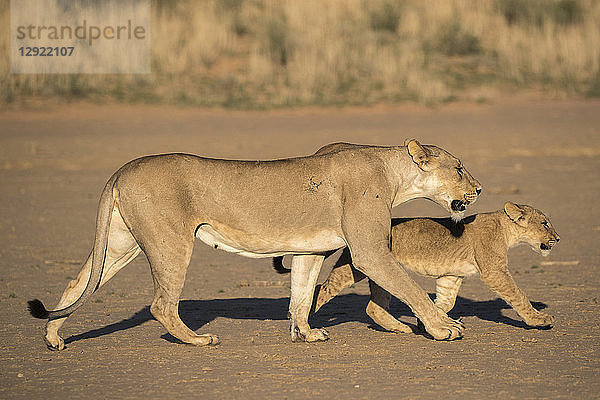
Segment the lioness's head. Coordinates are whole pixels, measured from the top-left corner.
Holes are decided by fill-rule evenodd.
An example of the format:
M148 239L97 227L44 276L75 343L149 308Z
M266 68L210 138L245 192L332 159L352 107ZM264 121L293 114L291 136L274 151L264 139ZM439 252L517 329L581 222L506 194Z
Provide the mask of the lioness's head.
M523 242L529 244L533 250L539 253L543 256L547 256L555 244L559 242L560 238L547 217L540 211L528 205L518 205L508 201L504 206L505 213L512 222L518 237L519 242Z
M466 169L458 159L446 151L433 145L422 145L416 140L411 140L406 143L407 150L413 161L419 168L419 175L415 180L415 184L425 193L425 197L437 203L448 210L454 220L462 220L466 206L475 202L481 192L481 185Z

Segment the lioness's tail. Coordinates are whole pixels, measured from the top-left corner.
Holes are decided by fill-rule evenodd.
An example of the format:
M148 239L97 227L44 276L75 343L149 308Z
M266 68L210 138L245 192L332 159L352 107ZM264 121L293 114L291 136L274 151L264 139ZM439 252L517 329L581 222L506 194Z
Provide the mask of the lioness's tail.
M96 222L96 231L93 248L91 270L89 279L85 288L80 297L72 304L62 309L54 310L47 310L41 301L37 299L28 301L28 310L33 317L43 319L56 319L68 316L83 304L95 291L99 286L101 280L104 264L108 240L112 212L115 202L113 191L115 183L117 179L117 174L115 174L108 181L101 195L99 205Z
M283 256L278 256L280 257L275 257L272 259L273 267L277 273L282 274L290 273L291 269L286 268L283 264Z

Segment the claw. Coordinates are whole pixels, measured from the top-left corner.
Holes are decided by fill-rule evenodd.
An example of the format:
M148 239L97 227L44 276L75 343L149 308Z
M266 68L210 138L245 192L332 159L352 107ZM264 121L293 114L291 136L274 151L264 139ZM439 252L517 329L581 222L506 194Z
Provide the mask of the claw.
M218 346L220 343L220 339L217 337L210 336L210 343L209 341L208 346Z
M298 326L294 326L293 329L292 342L304 342L305 340L305 335L303 335Z
M44 341L48 349L52 350L53 351L60 351L64 349L65 348L63 339L58 338L60 339L56 345L52 344L46 337L44 337Z
M314 342L325 341L329 340L329 333L324 329L311 329L306 336L305 339L306 342Z

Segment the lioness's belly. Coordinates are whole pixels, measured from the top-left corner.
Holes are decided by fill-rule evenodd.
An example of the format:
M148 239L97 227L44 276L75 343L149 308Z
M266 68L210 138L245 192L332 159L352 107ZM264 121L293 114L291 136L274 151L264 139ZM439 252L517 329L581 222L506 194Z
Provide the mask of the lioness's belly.
M336 232L328 230L322 230L301 233L293 232L272 237L268 235L258 235L250 234L225 226L217 224L203 224L196 230L196 237L210 246L247 257L256 258L267 258L289 254L320 253L333 250L346 246L345 241Z

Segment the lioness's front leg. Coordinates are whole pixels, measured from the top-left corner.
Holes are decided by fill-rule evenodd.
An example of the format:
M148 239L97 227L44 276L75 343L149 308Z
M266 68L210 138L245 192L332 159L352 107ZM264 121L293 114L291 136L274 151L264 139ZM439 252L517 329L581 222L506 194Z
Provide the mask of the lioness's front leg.
M365 274L376 283L409 306L417 317L423 322L428 333L438 340L452 340L462 337L464 326L458 321L454 321L433 304L426 293L411 279L402 266L396 259L390 249L390 224L391 216L390 207L382 201L376 201L370 204L364 204L363 198L347 198L342 219L342 229L351 252L355 267Z
M324 341L329 338L328 332L324 329L311 329L308 323L308 319L312 304L316 282L323 262L324 256L320 255L297 255L292 257L291 276L291 295L289 309L289 315L291 320L290 331L292 341L304 341L309 342Z
M445 313L448 313L454 306L458 292L462 283L463 278L456 276L443 276L436 279L436 296L434 304L437 307ZM420 320L417 325L419 330L425 329Z
M433 304L426 293L415 283L391 254L387 254L385 248L379 248L377 251L357 254L355 258L357 268L361 268L366 275L380 286L409 306L417 318L422 321L427 332L437 340L452 340L462 337L464 327L462 323L451 319L440 309ZM378 267L370 267L374 264Z

